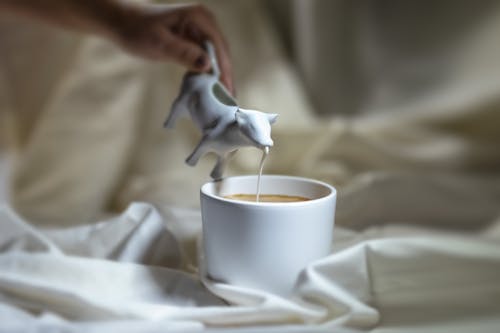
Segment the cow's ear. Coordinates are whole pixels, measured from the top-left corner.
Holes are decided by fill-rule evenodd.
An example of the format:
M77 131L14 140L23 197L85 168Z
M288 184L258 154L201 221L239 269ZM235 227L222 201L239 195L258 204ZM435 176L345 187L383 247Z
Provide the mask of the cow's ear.
M278 115L279 114L267 114L268 119L270 124L274 124L276 122Z
M245 125L247 122L247 115L240 109L238 109L235 113L235 117L238 124L241 125Z

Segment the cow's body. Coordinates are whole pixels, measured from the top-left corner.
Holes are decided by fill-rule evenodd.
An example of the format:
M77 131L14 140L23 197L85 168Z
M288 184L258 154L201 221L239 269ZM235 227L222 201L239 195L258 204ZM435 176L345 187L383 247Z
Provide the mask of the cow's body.
M190 156L186 159L186 163L192 166L196 165L200 157L208 152L215 152L218 157L216 165L212 171L211 177L215 179L221 179L226 162L239 147L254 146L260 149L272 146L273 142L271 138L271 125L277 118L277 114L268 114L258 111L241 109L219 81L219 72L212 47L208 44L207 48L212 59L213 74L187 74L183 81L180 94L174 102L164 126L168 128L174 127L177 117L188 112L192 120L202 132L202 138Z

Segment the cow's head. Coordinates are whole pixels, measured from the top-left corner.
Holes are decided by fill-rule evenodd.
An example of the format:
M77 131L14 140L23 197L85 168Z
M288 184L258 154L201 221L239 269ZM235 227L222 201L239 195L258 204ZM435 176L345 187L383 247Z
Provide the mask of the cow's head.
M254 146L261 148L273 146L273 141L271 138L271 126L276 120L278 116L277 114L269 114L254 110L248 110L239 108L236 112L236 121L241 132L250 142Z

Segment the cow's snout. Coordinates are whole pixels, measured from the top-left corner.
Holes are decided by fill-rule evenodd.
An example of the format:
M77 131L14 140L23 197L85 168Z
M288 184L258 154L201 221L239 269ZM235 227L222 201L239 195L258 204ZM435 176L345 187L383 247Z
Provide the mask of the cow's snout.
M272 139L268 139L261 143L262 145L262 147L272 147L273 145L274 144Z

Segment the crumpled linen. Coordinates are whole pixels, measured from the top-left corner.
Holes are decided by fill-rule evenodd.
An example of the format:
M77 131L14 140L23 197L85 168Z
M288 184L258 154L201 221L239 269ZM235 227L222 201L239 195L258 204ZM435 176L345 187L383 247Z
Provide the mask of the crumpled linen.
M0 331L54 331L87 332L101 329L119 329L124 332L189 331L210 331L239 330L243 332L344 331L366 331L387 332L392 330L432 332L449 324L460 332L457 321L473 326L475 331L487 331L500 324L499 280L500 276L500 239L405 226L379 227L359 233L336 227L332 254L309 265L300 275L294 294L288 300L265 292L212 282L198 273L197 252L190 247L200 238L201 224L199 211L155 206L145 203L134 203L121 214L97 223L67 228L38 228L21 219L13 210L5 205L0 211Z
M205 181L213 162L206 158L195 168L187 168L183 161L195 144L198 136L186 122L170 133L160 128L180 83L183 69L141 62L102 40L57 33L16 21L3 26L0 77L0 109L21 118L15 125L24 149L13 167L12 198L21 215L32 218L22 219L9 208L3 206L0 217L0 332L99 332L111 330L126 332L225 331L260 332L342 332L346 331L401 332L497 332L499 321L500 164L499 85L485 83L483 72L477 72L475 51L487 45L497 49L498 20L482 34L465 36L458 74L466 84L451 85L455 80L434 85L417 99L395 98L400 102L350 116L337 116L342 110L332 108L329 118L316 118L300 83L283 54L258 1L211 1L208 5L214 9L230 43L235 64L238 96L243 105L281 114L273 130L274 147L266 163L265 172L297 175L325 180L339 188L333 254L309 266L302 275L293 298L287 299L199 279L201 263L197 247L201 233L199 210L180 208L197 205L199 185ZM238 154L230 165L232 174L256 173L260 151L247 150ZM134 203L120 215L100 217L133 201L152 202L157 205ZM42 227L42 221L53 229Z

